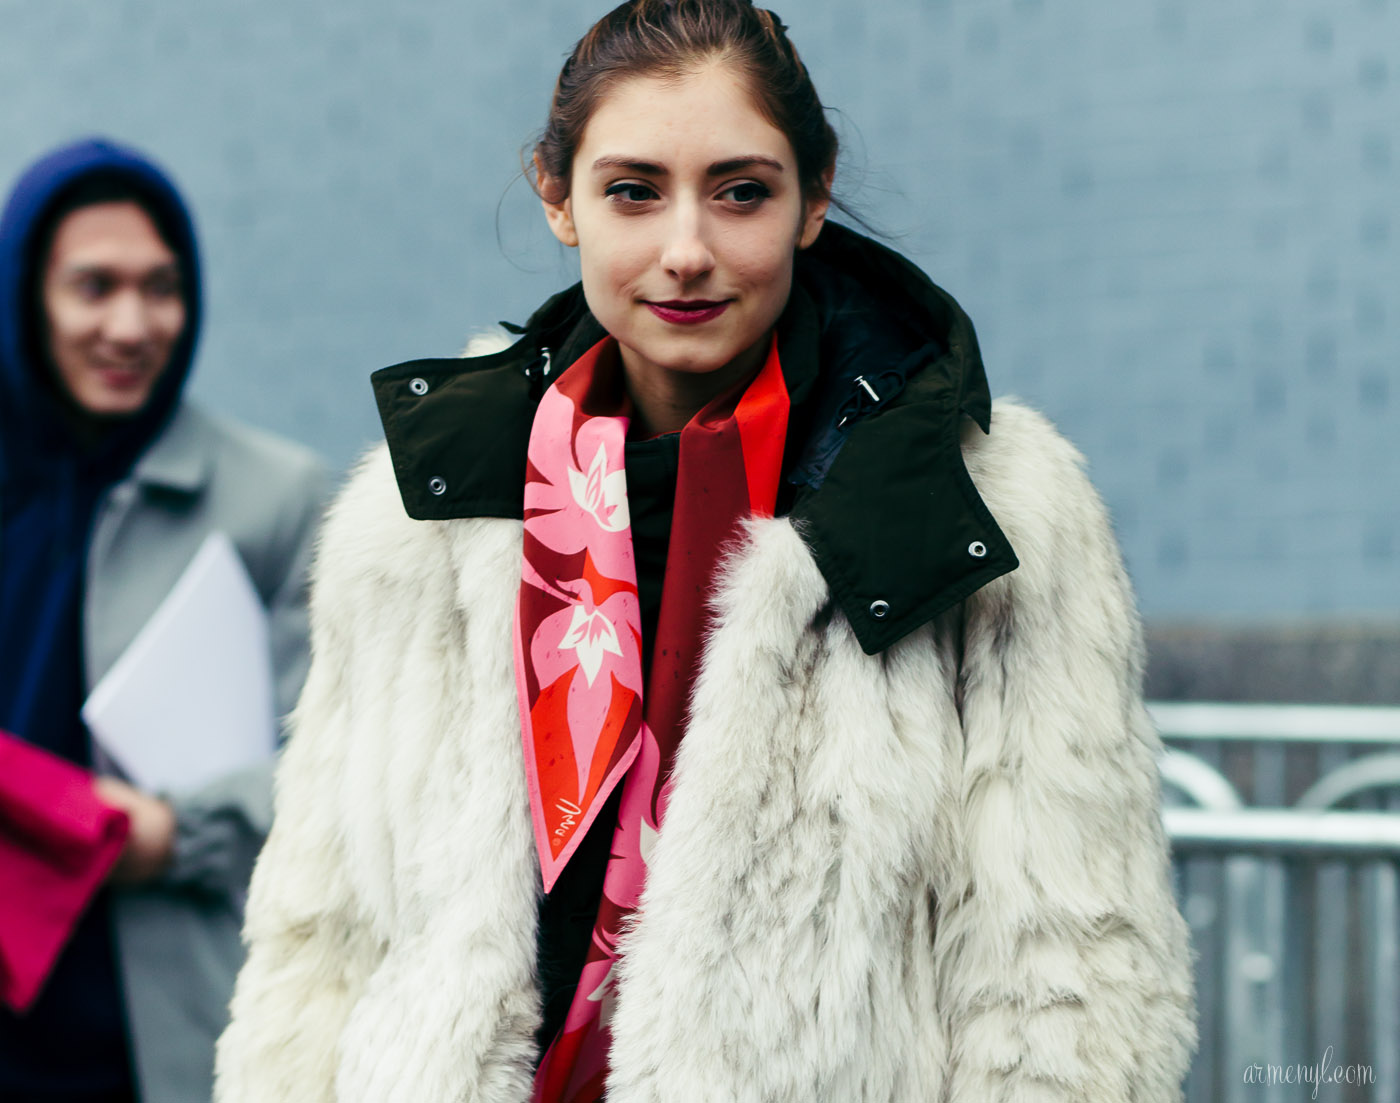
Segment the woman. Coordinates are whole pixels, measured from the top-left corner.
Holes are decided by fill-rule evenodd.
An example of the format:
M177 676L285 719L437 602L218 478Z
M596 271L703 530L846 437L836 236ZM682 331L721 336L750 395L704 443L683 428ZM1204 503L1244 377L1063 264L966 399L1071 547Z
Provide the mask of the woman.
M1142 646L1118 552L1077 454L1038 416L1009 402L992 409L971 325L951 299L900 256L826 220L837 141L779 21L744 0L630 0L595 25L564 66L535 159L537 189L555 236L581 252L582 284L545 302L507 349L461 361L414 361L375 375L389 447L369 457L331 514L313 598L314 664L281 776L276 824L255 875L246 934L251 946L220 1053L221 1100L593 1100L1175 1100L1193 1039L1185 931L1168 890L1151 729L1138 697Z

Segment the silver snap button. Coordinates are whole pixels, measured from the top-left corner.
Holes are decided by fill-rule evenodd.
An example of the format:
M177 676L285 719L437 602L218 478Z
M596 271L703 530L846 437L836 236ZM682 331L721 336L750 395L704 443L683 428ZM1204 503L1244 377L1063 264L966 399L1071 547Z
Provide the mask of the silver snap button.
M434 476L428 480L428 487L431 493L436 496L440 496L446 493L447 485L444 479L438 476Z
M887 616L890 610L889 603L883 600L875 600L869 607L869 611L872 617L878 619L882 619Z
M421 396L426 394L429 389L429 385L427 381L420 377L414 377L409 384L409 388L414 395Z
M980 559L986 557L988 550L985 544L980 541L973 541L968 548L968 552L972 557Z

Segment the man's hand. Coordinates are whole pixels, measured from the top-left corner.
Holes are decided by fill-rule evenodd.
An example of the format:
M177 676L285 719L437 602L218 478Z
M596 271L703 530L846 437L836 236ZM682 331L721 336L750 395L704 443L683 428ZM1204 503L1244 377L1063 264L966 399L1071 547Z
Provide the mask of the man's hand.
M114 884L130 886L143 884L160 875L170 863L173 855L176 821L174 811L167 802L147 794L114 777L97 777L94 786L100 800L127 813L130 823L130 831L123 851L108 878Z

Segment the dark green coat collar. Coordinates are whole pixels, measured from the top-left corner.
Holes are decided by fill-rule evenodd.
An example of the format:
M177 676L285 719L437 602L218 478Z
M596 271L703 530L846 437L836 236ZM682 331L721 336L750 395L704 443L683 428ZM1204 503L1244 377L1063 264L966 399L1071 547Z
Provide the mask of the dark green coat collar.
M972 483L962 460L960 442L963 416L990 430L990 398L972 324L953 300L903 257L840 226L828 224L815 247L800 256L792 300L779 325L779 351L795 413L786 460L789 511L866 653L879 652L1018 564L1014 553ZM551 298L534 314L513 346L483 357L409 361L374 373L372 381L405 508L413 518L521 517L528 436L538 398L559 367L570 364L603 335L576 286Z

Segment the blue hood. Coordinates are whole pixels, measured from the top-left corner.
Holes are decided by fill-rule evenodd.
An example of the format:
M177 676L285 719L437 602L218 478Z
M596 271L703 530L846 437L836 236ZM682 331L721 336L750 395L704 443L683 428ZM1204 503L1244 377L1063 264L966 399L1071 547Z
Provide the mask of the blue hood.
M174 412L190 368L199 322L199 271L194 233L185 205L167 177L143 156L106 141L89 140L55 151L36 163L19 179L0 218L0 726L80 762L87 740L77 717L83 694L80 638L82 578L92 518L106 488L123 478ZM145 410L91 433L65 402L42 347L42 311L35 280L55 219L76 185L97 174L131 184L181 261L187 325Z
M159 215L158 221L181 262L186 312L185 329L173 349L171 362L145 410L109 434L100 449L106 462L129 463L169 419L189 374L199 330L201 311L200 269L195 234L187 206L166 174L142 154L104 139L89 139L58 149L35 163L19 178L0 217L0 472L23 463L22 458L64 447L70 437L51 386L44 379L51 370L38 353L35 280L44 258L36 256L49 215L71 187L92 176L116 177L128 182Z

